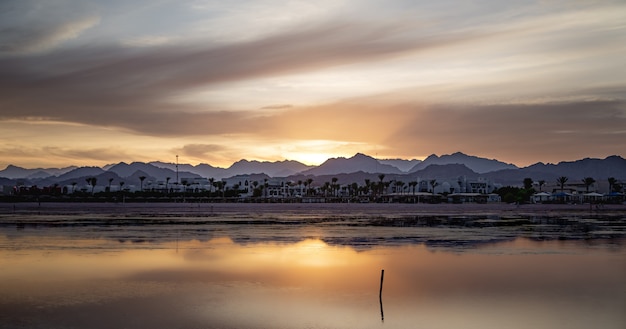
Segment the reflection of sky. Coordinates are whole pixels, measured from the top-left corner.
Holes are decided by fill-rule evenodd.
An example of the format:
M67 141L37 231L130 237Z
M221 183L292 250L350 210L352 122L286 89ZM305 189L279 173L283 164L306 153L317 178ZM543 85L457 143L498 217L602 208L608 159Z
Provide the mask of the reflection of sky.
M149 247L101 240L63 239L39 236L23 238L20 249L3 248L0 252L0 308L13 310L13 318L0 315L0 322L15 321L20 316L28 317L32 324L44 323L62 326L79 325L93 327L150 327L303 328L381 328L378 292L381 269L385 269L384 292L385 326L401 328L492 328L496 327L519 328L622 328L626 320L624 316L624 264L626 252L622 249L591 248L575 242L535 242L520 240L497 244L463 252L430 251L423 246L379 247L358 251L350 247L328 245L320 240L309 239L295 243L254 243L240 245L227 238L217 238L206 241L174 241ZM0 246L10 246L12 242L0 236Z

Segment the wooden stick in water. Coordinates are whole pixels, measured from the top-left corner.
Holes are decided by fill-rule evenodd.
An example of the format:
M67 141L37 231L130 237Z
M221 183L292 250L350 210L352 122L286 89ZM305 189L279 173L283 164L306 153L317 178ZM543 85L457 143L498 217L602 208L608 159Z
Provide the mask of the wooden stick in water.
M379 294L380 307L381 315L381 321L385 322L384 321L383 305L382 300L382 294L384 275L384 268L381 272L381 278Z
M383 282L384 278L384 269L382 269L381 272L380 290L379 293L379 299L382 299Z

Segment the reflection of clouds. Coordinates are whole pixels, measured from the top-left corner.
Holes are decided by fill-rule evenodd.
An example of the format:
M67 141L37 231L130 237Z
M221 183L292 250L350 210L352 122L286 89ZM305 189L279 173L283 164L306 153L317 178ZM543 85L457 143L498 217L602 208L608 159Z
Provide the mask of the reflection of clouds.
M380 268L384 268L385 324L401 328L413 328L416 324L432 326L483 328L505 324L510 328L526 328L530 318L538 327L571 328L571 323L563 323L564 317L592 327L599 313L609 328L618 328L623 318L621 290L614 288L623 282L621 267L624 251L610 251L588 247L576 242L516 240L464 253L432 252L423 246L408 245L388 247L380 245L375 248L358 252L348 247L335 247L314 239L293 243L254 243L240 245L227 238L217 238L206 241L179 241L177 253L172 242L157 244L158 248L134 245L121 249L102 240L72 239L38 235L18 251L0 248L0 257L11 260L11 265L0 272L0 281L13 283L0 286L2 298L32 322L69 321L76 318L77 310L92 321L101 315L103 323L132 328L125 320L147 317L151 328L179 326L202 327L197 321L229 327L296 327L380 328L379 298ZM54 306L55 316L42 315L41 307ZM385 230L379 227L372 234L378 236ZM97 253L85 252L91 248L99 249ZM2 320L14 321L15 315ZM0 237L0 245L5 245L4 237ZM43 252L37 246L48 246Z

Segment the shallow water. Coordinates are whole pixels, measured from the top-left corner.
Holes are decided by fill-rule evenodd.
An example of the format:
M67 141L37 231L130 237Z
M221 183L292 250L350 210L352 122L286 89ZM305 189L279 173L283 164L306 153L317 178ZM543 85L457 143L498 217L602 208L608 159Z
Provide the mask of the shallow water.
M598 239L537 240L518 234L521 228L495 227L407 227L362 225L358 220L296 221L291 217L270 221L243 217L236 220L217 217L191 224L189 218L170 218L154 226L135 218L113 218L98 216L21 218L26 225L0 225L0 328L408 328L626 328L626 251L623 238ZM381 304L379 294L381 269L385 270Z

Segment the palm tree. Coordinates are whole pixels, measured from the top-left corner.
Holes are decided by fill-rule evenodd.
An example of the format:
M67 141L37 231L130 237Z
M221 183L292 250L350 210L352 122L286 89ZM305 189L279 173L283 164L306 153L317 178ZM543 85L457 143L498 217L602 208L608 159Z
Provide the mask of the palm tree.
M93 196L95 185L96 187L97 179L96 177L95 177L90 177L86 179L88 185L91 185L91 193Z
M371 183L370 181L370 189L372 196L377 197L380 192L380 188L379 185L381 185L377 182L372 181Z
M324 196L325 197L327 197L327 193L330 189L330 182L325 182L323 186Z
M225 182L220 180L221 181L217 181L214 183L216 188L217 188L217 192L222 191L222 197L224 197L225 193L226 192L221 190L223 190L225 186Z
M613 188L617 182L617 181L614 177L610 177L609 179L608 177L609 189L609 193L615 192L613 190Z
M233 189L235 192L235 196L239 197L237 196L239 196L240 183L235 183L237 184L233 185Z
M111 192L111 185L114 179L113 178L109 178L108 183L108 191Z
M211 191L209 192L213 192L214 183L215 179L213 178L209 178L209 180Z
M396 183L399 187L401 189L401 193L404 194L404 187L406 183L402 181L398 181L400 182Z
M122 189L125 183L126 182L120 181L119 186L120 184L120 191L123 191L123 189Z
M338 188L337 184L336 184L338 180L338 178L334 177L330 180L332 181L332 185L333 195L336 196L337 196L337 192Z
M166 177L166 193L170 192L169 191L169 182L171 179L171 177Z
M310 191L312 192L312 184L313 180L312 178L308 178L307 180L306 178L306 181L308 185ZM305 191L306 195L309 195L309 191Z
M292 189L295 184L293 181L289 181L286 183L286 187L283 188L284 194L288 197L293 197Z
M434 180L430 180L429 183L430 184L432 188L432 193L434 197L435 194L435 187L439 185L439 183L435 180L437 179L432 179Z
M594 178L590 177L585 177L582 181L584 184L586 188L586 193L589 193L589 187L595 183L596 182Z
M525 191L526 190L530 190L532 188L533 182L532 178L524 178L523 183Z
M562 177L557 178L557 182L560 186L561 193L563 193L565 184L568 180L569 179L565 176L560 176Z
M75 192L75 187L77 184L77 182L73 182L71 183L72 187L72 194L76 193Z
M398 181L394 181L393 183L395 186L396 192L397 194L400 189L403 183L404 182Z
M299 187L299 192L301 193L299 193L302 197L302 186L303 182L302 180L298 180L297 183Z
M544 180L539 180L538 183L540 190L541 193L542 191L542 185L543 187L546 183L546 181Z
M412 181L408 183L409 185L412 189L412 192L414 196L415 194L415 190L418 183L416 182L418 181Z
M259 195L257 195L257 189L259 184L258 181L254 181L252 182L253 190L253 196L260 196L260 191L259 193L258 191Z
M140 183L141 191L143 191L143 181L145 180L146 176L140 176L139 179L140 179Z

